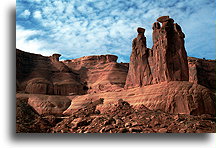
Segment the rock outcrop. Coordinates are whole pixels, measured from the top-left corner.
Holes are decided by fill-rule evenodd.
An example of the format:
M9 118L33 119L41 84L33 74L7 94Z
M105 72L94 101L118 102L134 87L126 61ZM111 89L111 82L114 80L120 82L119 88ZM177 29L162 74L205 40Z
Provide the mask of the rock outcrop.
M55 54L51 57L46 57L41 55L24 52L20 50L17 49L16 52L17 60L16 58L17 70L16 74L17 82L17 90L23 92L39 94L62 95L68 95L69 93L82 94L86 92L86 90L83 90L84 84L81 84L83 83L79 81L79 75L76 74L66 66L63 62L59 61L58 60L58 59L60 55L56 54Z
M129 69L126 81L125 88L138 87L144 86L150 84L152 84L152 79L153 79L150 67L148 60L149 54L149 50L146 46L146 38L144 35L145 29L141 28L138 28L137 30L138 34L136 38L133 40L132 47L132 52L130 58Z
M59 61L59 57L62 55L58 54L53 54L50 58L52 62L58 62Z
M188 81L189 79L189 74L187 56L184 45L184 38L185 36L181 29L181 27L176 23L173 22L175 21L167 16L164 16L164 17L157 18L159 22L154 23L153 26L153 43L154 43L152 48L153 52L154 65L153 70L153 78L154 83L157 83L165 81ZM162 21L162 26L158 23Z
M71 100L64 96L52 96L41 95L37 96L30 96L28 100L28 104L33 107L38 114L43 115L62 115L63 112L70 106L71 102Z
M54 54L50 57L46 57L41 55L33 54L21 51L17 49L17 80L16 84L17 88L17 91L19 91L36 94L64 95L75 94L84 94L88 92L93 93L103 91L112 91L116 89L120 89L124 87L128 69L128 63L117 63L117 56L113 55L90 56L86 56L81 58L70 60L63 61L59 61L60 54Z
M173 22L175 21L167 16L165 16L158 18L158 22L153 23L153 42L154 44L151 50L146 47L146 39L144 35L145 29L141 28L137 28L138 35L133 41L132 47L132 51L130 59L128 76L127 77L125 88L149 85L158 83L166 81L189 81L189 72L188 68L187 55L184 46L184 34L181 29L181 27L177 24ZM161 28L161 26L159 22L163 23Z
M17 105L16 112L17 110L16 121L16 132L19 133L211 133L215 132L215 127L214 118L208 115L194 116L190 115L172 114L166 113L160 110L150 110L143 105L136 109L127 102L125 100L119 99L114 107L107 112L101 114L97 109L96 111L96 106L104 102L102 99L97 100L87 104L81 109L69 116L39 115L29 106L25 97L17 97Z
M128 102L136 108L141 106L143 104L148 108L152 110L160 109L165 112L171 113L190 114L195 115L206 114L210 114L215 115L215 96L210 90L203 86L189 82L183 81L173 81L169 82L163 82L159 84L150 85L139 88L135 88L121 91L101 93L92 94L88 94L80 96L73 97L71 105L63 114L70 114L75 111L83 107L83 105L91 101L94 101L100 98L104 98L104 101L103 105L100 105L96 108L102 112L103 112L113 107L118 99L123 99Z
M189 81L194 83L202 85L208 88L214 92L215 92L216 88L216 61L214 60L209 60L201 59L190 57L188 57L189 73Z
M108 111L102 114L94 112L95 108L91 106L87 106L84 108L79 110L72 115L57 124L51 129L52 133L208 133L215 132L215 123L210 119L214 119L209 116L197 116L174 114L169 114L159 110L149 110L143 105L136 109L127 102L125 100L119 99L114 107ZM93 109L86 110L86 108L91 108Z
M81 81L86 84L86 85L88 89L88 93L93 93L105 91L113 91L117 89L121 89L124 87L127 74L128 70L128 64L126 63L117 63L117 59L118 57L114 55L97 55L99 56L94 55L96 56L86 56L81 58L70 60L63 61L63 63L80 75Z

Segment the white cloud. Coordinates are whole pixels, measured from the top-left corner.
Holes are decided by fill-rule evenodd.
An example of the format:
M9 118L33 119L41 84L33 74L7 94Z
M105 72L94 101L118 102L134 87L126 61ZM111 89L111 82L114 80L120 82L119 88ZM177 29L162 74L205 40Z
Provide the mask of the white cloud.
M33 15L35 17L33 18L39 19L43 18L42 17L41 11L37 11L39 10L35 11Z
M21 16L25 17L29 17L31 14L32 13L28 10L25 10L22 14L21 12Z
M45 56L47 56L52 55L53 51L49 50L46 50L47 42L35 38L31 40L29 40L29 38L35 35L42 35L43 33L42 31L34 30L25 29L22 27L18 25L16 27L16 48L23 50L28 52L41 54Z

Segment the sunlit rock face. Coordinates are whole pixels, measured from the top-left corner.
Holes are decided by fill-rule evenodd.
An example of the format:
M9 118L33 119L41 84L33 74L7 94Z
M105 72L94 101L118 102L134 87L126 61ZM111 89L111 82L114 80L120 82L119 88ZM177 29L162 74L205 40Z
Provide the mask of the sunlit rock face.
M137 28L138 36L133 40L132 47L132 52L130 57L129 70L126 82L125 88L149 85L158 83L166 81L166 82L173 81L189 81L189 74L187 56L184 45L184 38L185 36L181 29L179 25L175 23L173 19L169 18L169 16L163 16L159 18L158 17L157 21L153 25L153 45L152 49L146 48L146 39L144 35L145 29L141 28Z
M154 83L157 83L165 81L188 81L189 79L189 72L188 67L187 54L184 45L184 38L185 36L181 29L181 27L176 23L173 22L175 21L167 16L164 16L157 19L158 22L153 23L153 43L154 43L152 48L153 54L154 64L152 74L153 72L153 78ZM162 26L159 24L162 23Z
M130 58L129 69L126 81L125 88L138 87L146 85L152 84L152 79L153 79L149 63L148 59L149 55L149 50L146 46L146 38L144 35L145 29L143 28L138 28L137 30L138 34L136 38L133 40L132 47L132 52Z

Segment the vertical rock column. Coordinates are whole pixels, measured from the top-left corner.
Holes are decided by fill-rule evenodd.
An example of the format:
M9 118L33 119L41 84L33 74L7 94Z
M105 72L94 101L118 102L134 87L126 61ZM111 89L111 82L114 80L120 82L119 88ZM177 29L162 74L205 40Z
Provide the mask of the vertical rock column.
M136 38L133 40L132 47L132 52L130 58L129 69L128 74L126 80L125 88L139 87L142 86L147 85L152 83L152 77L150 68L148 60L149 54L149 50L146 46L146 38L144 35L145 29L143 28L138 28L137 30L138 34Z
M162 16L157 19L158 22L153 23L153 49L152 47L153 53L154 64L153 71L153 83L157 83L165 81L188 81L189 79L189 74L187 56L184 45L184 38L185 36L181 29L181 28L176 22L175 24L173 19L169 18L169 16ZM162 26L159 24L162 23Z

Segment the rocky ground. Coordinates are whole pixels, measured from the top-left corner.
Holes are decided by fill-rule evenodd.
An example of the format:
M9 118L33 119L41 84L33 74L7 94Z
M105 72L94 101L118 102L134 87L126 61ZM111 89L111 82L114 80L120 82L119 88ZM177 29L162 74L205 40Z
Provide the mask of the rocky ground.
M27 104L27 98L17 99L17 116L16 121L17 125L16 130L17 133L215 133L215 118L209 115L194 116L190 115L176 114L172 114L166 113L160 110L150 110L144 106L144 105L137 109L135 109L127 102L119 99L117 104L107 112L103 113L95 109L98 103L94 102L89 103L83 108L77 111L70 116L55 116L53 115L41 116L34 111L34 109ZM102 99L99 101L103 101Z

